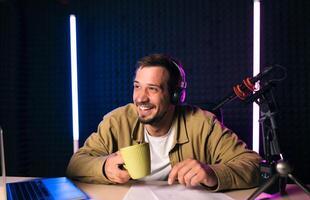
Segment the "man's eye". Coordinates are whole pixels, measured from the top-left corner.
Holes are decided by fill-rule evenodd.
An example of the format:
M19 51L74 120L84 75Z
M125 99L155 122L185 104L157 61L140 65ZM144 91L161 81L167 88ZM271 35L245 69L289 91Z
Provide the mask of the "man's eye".
M151 87L148 89L154 92L157 92L158 90L159 89L155 87Z

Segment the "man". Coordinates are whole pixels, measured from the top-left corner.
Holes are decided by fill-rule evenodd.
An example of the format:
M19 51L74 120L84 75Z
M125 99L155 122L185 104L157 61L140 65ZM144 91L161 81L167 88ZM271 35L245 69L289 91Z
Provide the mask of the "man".
M99 125L97 132L92 134L86 141L83 147L78 150L71 158L67 171L68 176L74 179L94 183L125 183L129 181L130 177L127 171L121 167L123 160L119 152L120 148L147 141L150 145L151 157L151 174L142 180L168 180L169 185L176 181L189 187L200 184L211 190L217 191L222 190L253 187L257 185L259 174L258 165L261 158L257 153L247 149L245 144L231 131L223 126L214 115L197 107L186 105L181 105L185 98L186 81L184 72L179 63L168 55L154 54L140 59L137 64L136 73L134 81L133 103L116 109L105 116Z

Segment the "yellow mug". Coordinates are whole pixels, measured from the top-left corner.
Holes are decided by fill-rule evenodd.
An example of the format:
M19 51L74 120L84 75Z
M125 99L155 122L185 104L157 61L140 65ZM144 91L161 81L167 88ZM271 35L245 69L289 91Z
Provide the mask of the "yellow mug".
M151 170L150 157L150 153L149 144L147 143L141 143L143 144L138 144L122 148L120 150L121 155L124 161L124 167L128 172L132 179L137 179L142 178L150 174Z

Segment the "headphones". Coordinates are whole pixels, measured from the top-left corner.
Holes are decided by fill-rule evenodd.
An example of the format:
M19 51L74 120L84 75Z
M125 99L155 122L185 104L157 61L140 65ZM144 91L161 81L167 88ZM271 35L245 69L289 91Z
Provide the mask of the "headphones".
M171 98L171 103L175 105L184 103L185 102L186 94L186 90L187 84L185 76L185 73L182 67L177 64L175 60L170 59L174 66L178 69L179 75L181 79L179 84L173 91L170 95L171 95L170 100Z

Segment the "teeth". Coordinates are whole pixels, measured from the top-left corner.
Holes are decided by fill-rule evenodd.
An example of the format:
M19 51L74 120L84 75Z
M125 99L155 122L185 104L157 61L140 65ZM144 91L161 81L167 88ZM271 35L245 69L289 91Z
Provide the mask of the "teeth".
M142 110L146 110L151 108L150 107L143 105L142 105L138 107Z

